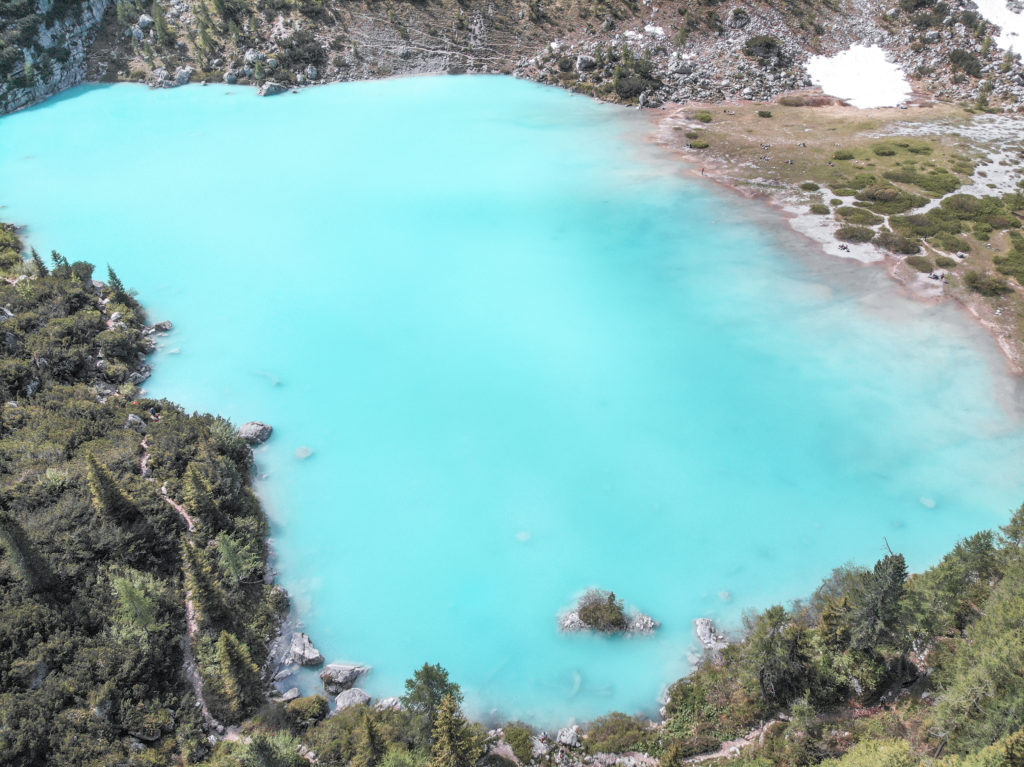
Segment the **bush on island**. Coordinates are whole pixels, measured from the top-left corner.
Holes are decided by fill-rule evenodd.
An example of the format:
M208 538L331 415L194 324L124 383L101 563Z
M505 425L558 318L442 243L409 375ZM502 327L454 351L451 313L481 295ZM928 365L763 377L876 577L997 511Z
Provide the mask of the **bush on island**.
M800 188L805 191L818 191L821 187L813 181L808 181L801 184Z
M810 213L818 215L826 215L830 213L830 210L828 206L820 203L816 203L811 205L810 206Z
M580 599L578 605L578 614L581 620L592 629L608 633L612 633L624 631L628 628L628 621L625 613L623 601L616 598L615 593L596 589L589 589Z

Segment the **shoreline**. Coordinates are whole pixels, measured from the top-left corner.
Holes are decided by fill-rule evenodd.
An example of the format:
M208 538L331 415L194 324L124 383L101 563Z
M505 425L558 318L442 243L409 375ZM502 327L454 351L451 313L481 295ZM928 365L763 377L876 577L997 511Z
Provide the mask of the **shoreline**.
M828 258L838 258L865 266L884 267L889 277L908 299L933 303L951 301L983 328L993 341L1004 361L1006 372L1015 377L1024 376L1024 339L1014 338L1011 321L999 321L1000 313L992 310L972 292L950 290L943 281L929 279L927 275L901 268L903 261L870 243L843 243L834 236L841 224L830 217L818 216L798 208L798 190L765 179L761 189L743 183L739 164L708 149L700 150L686 150L672 142L672 132L687 112L707 105L675 105L653 110L649 116L652 124L648 132L648 141L667 151L683 166L682 173L696 180L712 184L729 195L737 195L746 200L759 203L785 221L788 229L811 244L817 253ZM695 151L707 152L706 158L696 156ZM721 102L725 109L737 102Z

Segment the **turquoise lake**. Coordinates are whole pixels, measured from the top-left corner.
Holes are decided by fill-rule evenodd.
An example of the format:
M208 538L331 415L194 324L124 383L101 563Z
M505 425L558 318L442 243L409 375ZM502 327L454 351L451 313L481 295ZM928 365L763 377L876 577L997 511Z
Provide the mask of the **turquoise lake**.
M641 114L513 79L481 76L420 78L326 86L266 99L243 87L193 86L160 92L133 85L84 87L0 121L0 219L25 225L30 245L116 268L157 320L172 319L146 389L194 409L273 424L274 438L258 451L259 491L272 517L280 580L293 596L296 615L326 657L373 665L363 685L374 696L401 695L403 680L425 662L441 662L464 688L469 713L555 726L617 710L656 714L661 691L687 670L696 647L692 620L703 615L736 628L742 611L806 596L833 567L848 561L871 566L889 544L918 569L934 563L960 536L1002 523L1024 497L1022 393L986 332L957 307L908 299L882 269L826 257L790 231L777 214L685 175L679 162L643 140L652 126ZM664 624L654 637L623 639L559 635L555 616L588 586L608 588Z

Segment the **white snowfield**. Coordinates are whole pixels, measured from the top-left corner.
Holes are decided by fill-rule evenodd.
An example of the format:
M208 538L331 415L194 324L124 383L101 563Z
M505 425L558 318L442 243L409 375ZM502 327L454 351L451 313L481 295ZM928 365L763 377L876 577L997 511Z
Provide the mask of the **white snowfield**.
M899 65L888 60L883 50L878 45L866 46L857 44L832 57L820 56L811 57L807 63L806 68L813 82L828 95L840 98L857 108L870 108L898 106L910 97L912 90L904 72Z
M999 47L1007 50L1012 49L1016 52L1024 52L1024 14L1014 12L1009 9L1005 0L975 0L978 11L987 21L1001 28L1000 34L994 36L994 40Z

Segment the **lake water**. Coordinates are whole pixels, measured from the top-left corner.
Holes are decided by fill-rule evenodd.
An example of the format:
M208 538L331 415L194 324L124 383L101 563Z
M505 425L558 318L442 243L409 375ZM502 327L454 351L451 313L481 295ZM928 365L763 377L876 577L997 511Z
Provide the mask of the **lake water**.
M156 91L130 85L82 88L0 122L0 218L27 225L31 245L115 268L158 320L172 319L147 389L195 409L272 423L275 437L256 452L281 572L299 617L327 658L374 665L363 686L374 696L401 694L403 680L424 662L441 662L464 687L469 712L555 725L616 710L656 712L660 692L690 666L694 619L706 615L736 627L741 611L806 595L832 567L848 561L871 565L889 543L919 569L933 563L959 536L999 524L1024 497L1019 391L989 337L957 308L906 299L882 270L819 255L764 209L678 174L679 165L641 139L649 125L641 115L552 89L500 77L444 77L333 85L264 100L245 87L209 86ZM628 639L558 635L555 615L590 585L609 588L664 624L657 636Z

